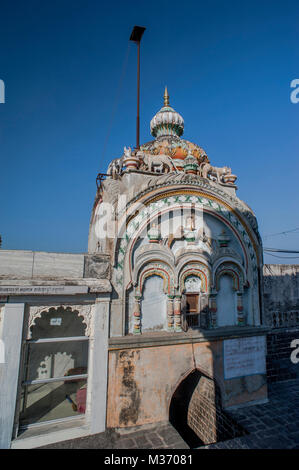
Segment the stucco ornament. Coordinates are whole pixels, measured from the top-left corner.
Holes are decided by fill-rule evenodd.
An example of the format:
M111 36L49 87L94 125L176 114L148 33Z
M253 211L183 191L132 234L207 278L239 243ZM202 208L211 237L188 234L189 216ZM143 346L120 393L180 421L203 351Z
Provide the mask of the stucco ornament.
M140 150L137 152L137 156L143 161L146 170L150 172L156 172L161 173L165 172L178 171L174 163L171 158L167 155L163 154L156 155L152 155L144 152Z
M92 328L91 324L92 322L92 305L68 305L64 304L63 306L58 305L54 305L50 306L49 305L39 306L31 306L29 312L28 324L27 339L31 339L32 335L32 327L36 324L36 320L42 317L42 314L46 314L50 312L51 309L58 310L58 309L62 310L58 313L63 315L63 311L70 310L79 315L77 316L82 316L83 318L82 322L86 325L85 332L84 331L85 336L91 336Z
M216 181L220 183L225 183L234 182L237 178L236 176L231 174L231 168L227 167L228 166L220 167L216 167L206 162L204 162L200 167L200 171L201 175L203 178L207 178L211 176L215 176L216 177ZM229 176L230 180L229 178L224 178Z
M201 288L201 281L199 277L195 276L188 276L185 280L185 291L188 292L192 293L193 292L200 292Z

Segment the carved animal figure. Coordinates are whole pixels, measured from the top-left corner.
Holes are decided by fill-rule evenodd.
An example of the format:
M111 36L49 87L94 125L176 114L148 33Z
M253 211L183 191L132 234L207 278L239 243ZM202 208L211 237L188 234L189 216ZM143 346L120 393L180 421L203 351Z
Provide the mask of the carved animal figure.
M126 148L125 146L124 148L124 157L126 158L130 158L132 155L131 147Z
M155 155L147 154L141 151L137 151L137 156L142 159L148 171L156 171L161 172L162 167L164 169L162 170L169 172L172 170L178 171L174 163L168 155L162 154Z
M202 177L205 178L211 177L216 176L218 182L223 182L223 176L226 175L230 175L231 173L231 168L225 166L223 167L215 167L206 162L205 162L201 165L200 169Z
M117 179L118 177L121 173L123 165L123 157L119 158L117 158L112 160L108 167L107 171L107 175L111 176L113 180L114 179Z

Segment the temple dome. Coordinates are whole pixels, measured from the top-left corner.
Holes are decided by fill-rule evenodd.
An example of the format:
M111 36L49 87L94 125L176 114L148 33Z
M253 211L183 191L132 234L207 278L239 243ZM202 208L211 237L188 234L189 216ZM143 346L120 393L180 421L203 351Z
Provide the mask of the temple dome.
M193 156L199 165L204 162L209 162L208 156L202 148L195 144L180 137L183 133L184 129L184 119L173 108L169 106L169 97L167 89L165 87L164 100L164 105L158 113L153 118L150 124L151 132L155 139L140 146L140 149L146 153L153 155L165 154L175 161L176 169L183 170L185 160L187 156Z
M181 115L175 111L172 107L169 106L169 97L166 86L164 96L164 105L156 115L152 119L150 123L150 127L151 133L154 137L169 136L176 136L180 137L183 133L184 129L184 121Z

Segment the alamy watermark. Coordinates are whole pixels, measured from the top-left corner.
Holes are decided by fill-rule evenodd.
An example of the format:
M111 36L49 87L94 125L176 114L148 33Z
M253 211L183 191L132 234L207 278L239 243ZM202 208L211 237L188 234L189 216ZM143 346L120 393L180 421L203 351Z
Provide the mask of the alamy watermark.
M299 79L293 79L291 82L290 87L295 89L291 92L290 96L290 99L293 104L295 104L299 103Z
M162 201L156 203L154 207L149 207L139 203L132 212L127 212L127 198L125 194L118 195L115 205L108 202L103 202L97 206L94 216L94 227L96 238L100 240L107 238L111 239L132 237L137 230L139 238L146 238L150 236L150 232L159 231L159 236L163 239L173 236L180 238L183 231L192 238L192 234L196 232L203 227L203 209L202 205L197 204L196 209L192 202L181 203L180 208L174 203L168 202L166 206L166 211ZM129 220L135 219L132 227L128 226Z
M5 86L4 81L0 79L0 103L5 103Z
M291 348L296 348L292 351L290 359L292 363L295 364L299 363L299 339L293 339L290 345Z

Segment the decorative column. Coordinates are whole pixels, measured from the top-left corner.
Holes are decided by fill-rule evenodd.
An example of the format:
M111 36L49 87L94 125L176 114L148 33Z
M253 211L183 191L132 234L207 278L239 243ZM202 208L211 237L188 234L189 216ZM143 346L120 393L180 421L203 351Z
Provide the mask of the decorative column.
M243 302L243 293L241 292L237 292L237 318L238 326L244 326L246 323L246 315L244 311Z
M173 303L174 296L172 295L168 295L167 298L167 327L168 331L174 331L174 301Z
M177 333L178 332L182 331L181 324L181 295L175 295L174 302L174 329Z
M133 334L141 334L141 310L140 306L141 300L141 296L139 295L135 295L134 308L133 317L134 315L134 323Z
M209 306L210 316L209 327L211 328L215 328L217 325L217 309L216 294L211 294L209 298Z

